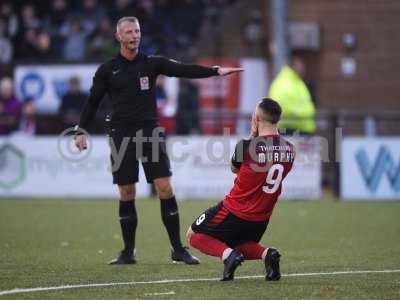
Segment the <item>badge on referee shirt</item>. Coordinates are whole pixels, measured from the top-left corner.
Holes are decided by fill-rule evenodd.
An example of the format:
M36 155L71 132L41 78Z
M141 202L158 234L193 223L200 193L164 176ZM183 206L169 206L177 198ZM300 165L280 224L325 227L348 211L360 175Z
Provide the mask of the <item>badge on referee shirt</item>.
M140 89L143 90L149 90L149 77L145 76L146 77L140 77Z

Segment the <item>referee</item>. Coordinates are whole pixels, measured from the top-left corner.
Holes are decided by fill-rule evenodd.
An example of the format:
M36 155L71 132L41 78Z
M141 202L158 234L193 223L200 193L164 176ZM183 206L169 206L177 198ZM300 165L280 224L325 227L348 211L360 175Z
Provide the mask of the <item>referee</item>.
M191 78L202 78L226 75L242 71L238 68L207 67L179 63L173 60L158 56L149 56L139 52L141 35L139 21L134 17L123 17L117 22L116 37L120 44L120 53L115 57L99 66L94 76L90 94L82 110L75 140L76 145L80 151L87 148L87 137L83 134L79 134L79 128L87 129L94 118L99 105L106 93L111 99L113 112L110 124L110 140L113 183L118 185L120 197L119 206L119 215L124 247L116 259L112 260L109 264L136 264L135 251L135 234L138 221L135 205L135 184L138 180L139 165L137 159L141 159L146 178L149 183L153 183L160 199L162 220L167 231L172 248L171 257L172 261L181 261L187 264L198 264L199 260L191 255L181 243L178 207L171 184L170 162L166 152L165 137L157 128L158 124L155 93L157 76L161 74L168 76ZM145 138L154 136L155 132L159 142L144 143L138 144L135 138L139 135ZM123 153L123 157L118 161L119 153Z

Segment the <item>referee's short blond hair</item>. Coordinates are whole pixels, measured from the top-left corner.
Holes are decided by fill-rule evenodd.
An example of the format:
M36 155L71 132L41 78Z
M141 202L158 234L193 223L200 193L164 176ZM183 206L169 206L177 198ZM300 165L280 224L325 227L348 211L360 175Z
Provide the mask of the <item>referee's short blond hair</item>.
M135 23L139 23L139 22L138 18L137 18L133 16L126 16L121 18L120 18L117 23L116 26L116 31L118 32L120 27L122 23L127 22Z

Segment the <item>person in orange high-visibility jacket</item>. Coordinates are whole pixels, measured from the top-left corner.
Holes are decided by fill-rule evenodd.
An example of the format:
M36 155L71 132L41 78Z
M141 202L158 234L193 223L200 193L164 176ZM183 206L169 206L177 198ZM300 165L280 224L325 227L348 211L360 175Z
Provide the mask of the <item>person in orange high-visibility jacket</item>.
M280 128L285 128L287 133L298 131L298 132L308 134L314 134L316 129L315 116L315 107L310 93L300 74L300 70L303 68L301 59L293 56L291 65L285 65L271 83L269 91L269 96L277 101L282 106L282 118L279 125Z

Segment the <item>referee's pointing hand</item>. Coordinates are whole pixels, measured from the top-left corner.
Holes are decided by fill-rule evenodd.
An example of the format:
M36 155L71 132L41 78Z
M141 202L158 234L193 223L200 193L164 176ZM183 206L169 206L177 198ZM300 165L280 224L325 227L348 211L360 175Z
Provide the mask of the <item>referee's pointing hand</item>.
M76 146L79 150L80 151L87 149L87 143L86 136L84 134L80 134L75 136L75 144Z
M237 73L244 71L244 69L242 68L238 68L222 67L218 67L218 73L220 76L224 76L232 74Z

